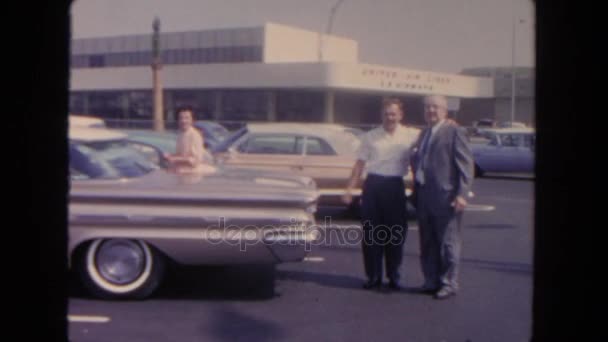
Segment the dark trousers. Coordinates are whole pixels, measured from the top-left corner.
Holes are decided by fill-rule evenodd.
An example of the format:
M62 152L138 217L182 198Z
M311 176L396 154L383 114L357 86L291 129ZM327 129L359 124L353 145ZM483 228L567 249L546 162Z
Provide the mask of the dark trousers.
M369 174L364 182L362 195L361 212L363 231L362 249L363 253L365 272L370 281L381 281L383 277L382 261L384 255L385 259L387 277L391 280L398 281L399 277L399 268L402 262L403 247L407 234L407 220L405 188L402 177L388 177Z

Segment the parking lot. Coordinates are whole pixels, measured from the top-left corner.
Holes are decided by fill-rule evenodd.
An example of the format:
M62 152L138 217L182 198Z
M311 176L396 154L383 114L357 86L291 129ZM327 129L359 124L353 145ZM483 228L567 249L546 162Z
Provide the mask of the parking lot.
M173 268L159 292L145 301L103 301L90 298L76 283L72 287L69 306L70 341L169 341L288 340L363 341L387 339L406 341L528 341L531 325L534 182L529 178L492 176L475 180L472 203L479 209L467 212L464 220L461 289L457 296L445 301L438 301L415 290L423 283L419 264L418 232L415 220L411 220L401 272L404 288L397 292L362 290L364 278L360 245L341 243L338 239L314 248L304 262L283 264L276 266L190 267ZM317 223L324 223L326 217L331 217L331 227L325 227L325 234L335 230L335 237L341 231L358 226L358 222L339 211L322 208L317 212Z

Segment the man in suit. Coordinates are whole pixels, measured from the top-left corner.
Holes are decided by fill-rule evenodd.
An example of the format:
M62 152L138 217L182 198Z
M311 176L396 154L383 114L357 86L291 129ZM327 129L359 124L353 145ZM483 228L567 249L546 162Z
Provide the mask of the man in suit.
M425 280L423 291L427 293L433 293L437 299L445 299L456 294L459 288L458 279L459 262L461 250L461 239L460 234L463 212L467 204L466 197L472 185L474 166L472 155L464 129L447 119L447 97L434 95L425 97L424 102L425 119L428 125L420 134L412 161L415 183L415 201L420 233L421 265Z

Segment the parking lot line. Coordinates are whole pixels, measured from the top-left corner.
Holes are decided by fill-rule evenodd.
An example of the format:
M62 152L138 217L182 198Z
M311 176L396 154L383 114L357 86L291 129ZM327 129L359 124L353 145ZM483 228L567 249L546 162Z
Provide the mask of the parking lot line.
M110 317L102 316L79 315L68 315L68 321L74 323L107 323L111 320Z
M305 257L304 260L306 262L324 262L325 260L325 258L323 257Z
M466 208L465 207L465 211L491 211L495 210L495 207L491 205L484 205L468 204Z

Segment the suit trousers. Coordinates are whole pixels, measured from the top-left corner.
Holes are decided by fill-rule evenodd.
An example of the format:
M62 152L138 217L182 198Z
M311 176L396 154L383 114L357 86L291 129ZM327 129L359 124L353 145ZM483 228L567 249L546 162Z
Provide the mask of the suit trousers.
M369 174L364 183L362 191L361 215L363 230L362 248L365 272L370 281L381 281L383 277L382 261L384 256L387 277L394 282L398 281L400 276L398 272L402 262L403 252L403 245L406 239L408 227L407 222L405 187L402 177L394 176L384 176Z
M459 286L458 277L462 242L461 237L462 212L457 213L450 207L437 209L430 208L437 202L434 197L425 191L424 186L419 186L417 190L417 200L418 204L416 209L419 226L421 261L421 266L425 280L425 285L433 288L448 287L458 291Z

